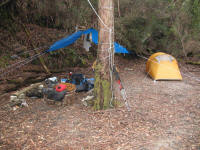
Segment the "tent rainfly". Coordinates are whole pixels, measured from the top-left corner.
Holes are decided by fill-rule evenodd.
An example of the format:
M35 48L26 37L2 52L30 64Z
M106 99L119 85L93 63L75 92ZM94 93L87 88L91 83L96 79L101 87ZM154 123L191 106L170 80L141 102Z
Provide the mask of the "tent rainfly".
M175 58L172 56L168 54L162 52L158 52L150 56L146 64L146 72L155 80L182 80L182 77L179 69L178 64Z

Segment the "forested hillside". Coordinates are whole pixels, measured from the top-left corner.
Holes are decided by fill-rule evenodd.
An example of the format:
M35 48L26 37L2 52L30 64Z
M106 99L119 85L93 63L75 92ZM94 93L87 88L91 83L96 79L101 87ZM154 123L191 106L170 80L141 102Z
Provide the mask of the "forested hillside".
M200 35L200 0L142 0L115 0L115 40L128 49L138 54L148 55L157 51L163 51L182 58L193 59L198 60L200 57ZM42 0L3 0L0 4L0 35L0 51L1 55L0 64L3 67L9 61L10 56L18 52L29 50L37 47L51 44L55 41L74 32L78 29L85 29L93 27L93 28L98 29L98 19L86 0L50 0L46 1ZM85 65L94 55L87 54L83 55L78 55L83 52L81 45L75 45L67 49L69 51L62 51L63 55L59 55L60 52L57 52L48 57L52 60L55 56L60 57L65 56L65 65L79 64ZM91 0L92 4L98 9L98 4L96 0ZM70 53L70 57L65 55Z

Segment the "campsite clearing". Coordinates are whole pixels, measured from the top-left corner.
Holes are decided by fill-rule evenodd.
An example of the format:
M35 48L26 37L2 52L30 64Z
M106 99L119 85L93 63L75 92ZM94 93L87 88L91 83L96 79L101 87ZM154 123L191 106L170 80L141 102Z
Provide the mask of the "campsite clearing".
M200 144L200 83L193 78L200 76L200 69L198 66L186 65L181 65L180 68L183 77L183 81L158 81L154 82L145 72L145 60L125 60L116 56L116 64L120 71L120 76L126 90L131 108L131 112L129 114L124 106L114 109L105 110L95 112L81 104L81 99L83 96L81 93L76 95L75 103L70 106L64 106L50 105L45 103L43 99L28 100L29 107L18 108L17 110L8 110L5 103L8 102L8 95L1 98L1 103L5 104L0 109L0 132L0 149L4 150L7 149L46 149L50 150L65 149L83 150L81 149L102 150L115 149L122 150L181 150L200 150ZM121 99L118 89L116 95L118 99ZM81 73L87 74L83 69Z

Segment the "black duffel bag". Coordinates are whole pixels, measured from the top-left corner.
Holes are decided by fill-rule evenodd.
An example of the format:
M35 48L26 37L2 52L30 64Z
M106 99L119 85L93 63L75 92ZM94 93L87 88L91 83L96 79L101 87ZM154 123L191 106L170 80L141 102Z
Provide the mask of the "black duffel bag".
M58 101L62 101L64 98L67 91L65 90L61 92L57 92L54 88L45 88L43 89L43 93L47 98L48 99Z

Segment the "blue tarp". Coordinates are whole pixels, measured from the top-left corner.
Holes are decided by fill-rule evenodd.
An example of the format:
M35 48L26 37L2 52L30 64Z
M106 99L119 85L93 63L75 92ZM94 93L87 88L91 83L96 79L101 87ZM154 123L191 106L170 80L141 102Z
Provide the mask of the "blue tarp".
M125 53L123 54L127 53L126 54L130 53L128 50L119 44L115 42L114 41L115 53Z
M79 32L74 33L71 35L60 40L56 42L52 45L51 44L50 49L47 50L47 52L58 50L58 49L63 48L72 44L78 39L80 38L83 33L82 31L77 31Z
M98 42L98 31L94 29L91 28L91 29L76 32L71 35L64 38L56 42L52 45L50 47L47 51L48 52L57 50L61 48L63 48L72 44L84 34L88 34L91 33L92 35L92 42L96 44L97 46ZM128 50L119 44L115 42L114 41L115 53L131 53Z
M94 29L90 28L92 29L85 30L84 33L85 34L87 34L91 33L92 35L92 42L96 44L97 46L98 44L98 31Z

